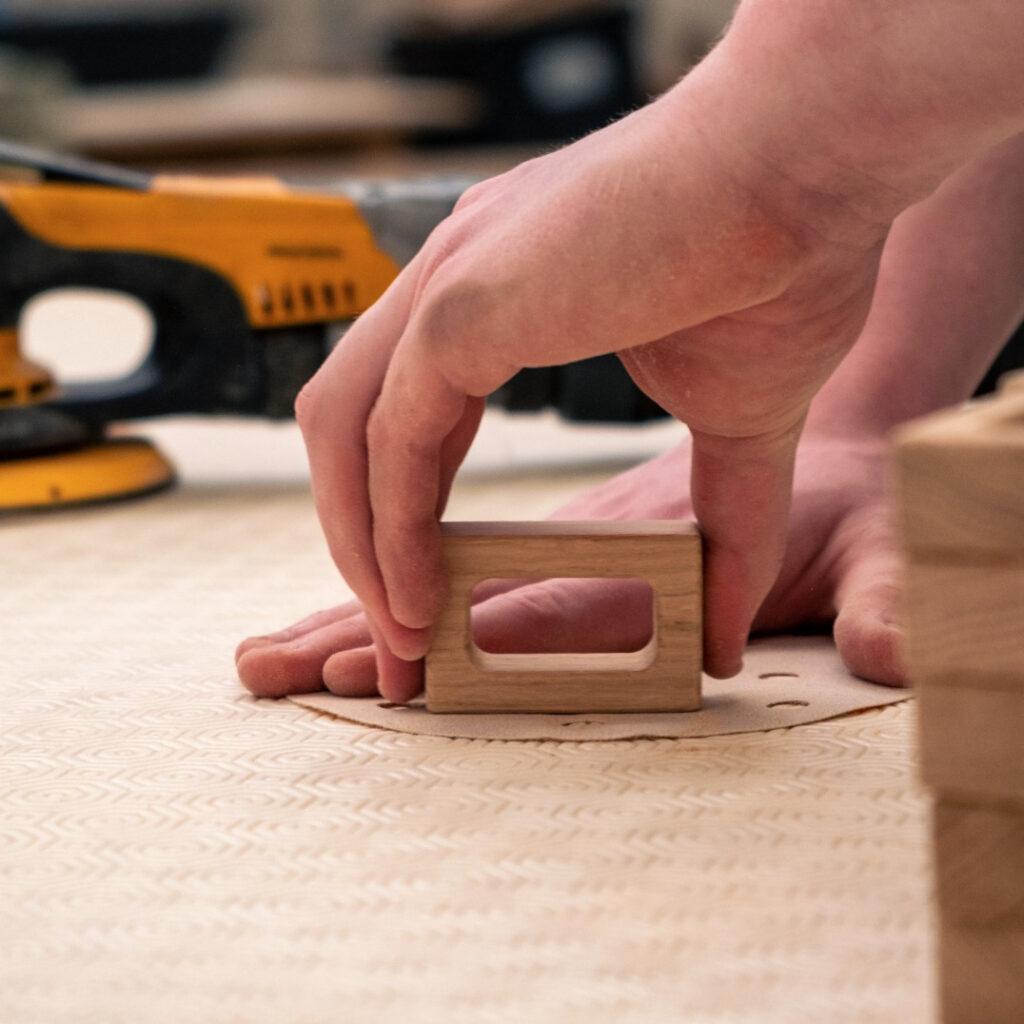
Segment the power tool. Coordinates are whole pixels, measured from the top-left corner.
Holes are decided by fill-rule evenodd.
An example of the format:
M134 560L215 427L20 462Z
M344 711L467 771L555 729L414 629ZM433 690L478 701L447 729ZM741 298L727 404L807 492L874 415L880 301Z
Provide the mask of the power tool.
M474 179L461 177L382 182L344 181L316 190L288 186L274 179L163 178L0 141L0 196L0 512L41 509L142 495L173 483L175 470L147 439L107 436L111 423L169 414L219 414L290 418L296 395L334 346L348 324L378 298ZM120 379L63 384L19 352L18 324L23 309L37 294L75 286L127 293L148 306L156 328L142 365ZM634 386L613 354L565 366L525 369L491 397L492 403L514 413L553 408L569 420L636 423L666 414Z
M174 469L147 440L105 437L112 422L172 413L230 414L278 418L291 416L295 396L332 348L347 322L371 306L469 183L459 179L348 185L331 194L289 188L279 181L161 178L0 142L0 165L17 173L0 176L0 510L34 509L132 496L165 487L173 481ZM17 324L25 304L42 292L74 286L112 290L137 297L150 309L156 329L147 357L135 371L117 380L60 385L47 370L20 355Z
M315 372L352 319L371 306L474 179L456 178L373 183L346 181L310 191L270 179L162 178L1 141L0 186L0 512L50 508L146 494L172 484L175 470L148 440L106 435L110 424L160 415L189 413L288 418L301 385ZM61 385L48 370L21 356L17 329L22 310L37 294L71 286L119 291L138 297L152 313L156 334L141 366L120 379ZM667 415L633 384L613 354L563 366L526 368L490 397L491 402L513 413L552 409L572 421L640 423ZM1009 342L980 389L990 391L997 374L1024 365L1024 327Z

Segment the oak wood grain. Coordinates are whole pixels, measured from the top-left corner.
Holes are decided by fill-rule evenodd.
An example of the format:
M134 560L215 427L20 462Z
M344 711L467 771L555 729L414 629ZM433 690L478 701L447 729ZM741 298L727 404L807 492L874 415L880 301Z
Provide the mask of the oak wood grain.
M433 644L426 660L426 702L430 711L446 713L603 712L672 712L697 710L701 703L701 551L699 534L691 523L652 521L648 522L540 522L443 524L444 557L451 584L450 598L436 626ZM478 583L492 578L532 579L565 578L640 578L649 582L655 595L652 641L640 651L626 653L498 654L481 651L473 641L470 628L471 589Z

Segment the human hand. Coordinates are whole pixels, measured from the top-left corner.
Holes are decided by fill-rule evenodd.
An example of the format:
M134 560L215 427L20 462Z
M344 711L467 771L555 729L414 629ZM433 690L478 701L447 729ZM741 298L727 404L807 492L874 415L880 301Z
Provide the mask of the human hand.
M960 0L916 4L913 13L887 3L792 5L765 0L745 0L726 39L704 63L661 101L580 143L477 188L306 390L298 409L309 443L317 503L335 559L376 622L380 692L397 695L415 688L418 670L388 651L413 659L425 649L428 625L443 595L436 523L455 469L473 435L482 397L523 365L540 365L625 348L627 366L645 389L694 428L692 503L708 538L707 667L718 675L735 671L747 623L779 560L793 449L808 398L851 342L866 307L881 240L899 211L933 191L951 173L1021 130L1024 87L1013 63L1024 10L993 0L965 23ZM868 379L893 356L889 350L861 361ZM940 391L955 392L962 378L954 375Z
M809 400L855 338L868 306L883 228L844 216L826 217L817 203L813 225L776 200L778 175L769 182L743 157L707 143L703 126L689 124L686 104L675 94L576 144L473 188L381 301L358 321L300 397L296 412L307 443L317 507L333 558L367 611L375 634L381 690L390 697L415 686L432 623L445 596L438 523L451 482L475 432L485 397L523 367L549 365L617 350L639 385L693 430L692 502L706 539L706 670L722 677L737 672L752 617L775 577L782 555L794 451Z
M881 435L842 440L812 433L802 439L796 462L795 492L782 571L755 619L754 630L775 631L827 622L838 614L834 632L840 654L852 672L873 681L896 685L905 683L897 622L898 563L882 493L884 442ZM633 580L555 580L518 586L506 580L476 594L472 625L475 640L485 650L503 653L550 652L612 652L637 649L649 638L652 620L650 590ZM342 696L370 696L379 692L376 659L369 624L358 602L353 601L319 613L274 634L246 640L235 654L240 678L255 695L271 697L327 689ZM674 449L577 496L552 517L567 519L630 519L690 517L693 512L686 480L691 447L688 439ZM389 700L408 700L419 691L418 679L406 691L388 693Z

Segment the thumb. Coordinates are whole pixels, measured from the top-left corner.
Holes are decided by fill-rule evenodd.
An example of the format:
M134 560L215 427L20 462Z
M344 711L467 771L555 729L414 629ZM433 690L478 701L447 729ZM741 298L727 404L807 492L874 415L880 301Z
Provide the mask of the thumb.
M836 591L837 616L834 627L834 638L843 661L853 674L870 681L893 686L908 686L908 677L903 655L903 634L899 624L899 609L902 598L902 568L883 505L860 510L855 519L840 529L847 537L847 547L838 563L840 576Z
M693 432L691 491L693 508L705 542L704 583L704 670L713 677L726 678L736 674L742 668L742 655L755 613L772 586L781 565L785 547L796 447L803 421L780 433L738 438Z

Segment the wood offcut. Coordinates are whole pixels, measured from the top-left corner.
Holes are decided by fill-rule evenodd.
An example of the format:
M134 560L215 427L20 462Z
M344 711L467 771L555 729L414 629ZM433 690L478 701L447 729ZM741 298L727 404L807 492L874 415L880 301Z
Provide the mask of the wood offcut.
M1006 383L998 397L921 421L902 432L896 454L901 530L907 561L907 659L917 693L922 777L934 794L933 835L939 904L939 973L943 1024L1020 1024L1024 1019L1024 374Z
M451 586L449 600L436 626L432 647L426 658L425 690L428 710L445 713L528 713L674 712L699 710L701 703L702 599L700 538L693 524L667 521L631 522L544 522L443 523L443 552ZM627 653L495 654L477 648L469 626L473 586L487 579L573 578L640 578L650 583L655 598L651 641L641 650Z

